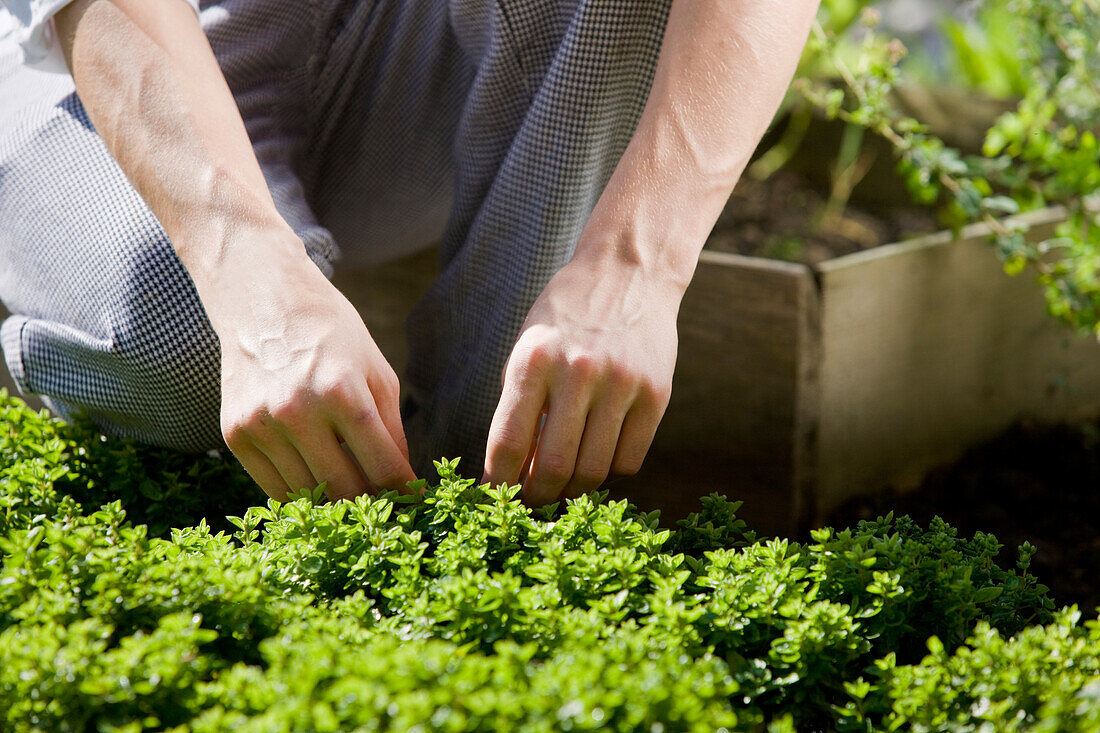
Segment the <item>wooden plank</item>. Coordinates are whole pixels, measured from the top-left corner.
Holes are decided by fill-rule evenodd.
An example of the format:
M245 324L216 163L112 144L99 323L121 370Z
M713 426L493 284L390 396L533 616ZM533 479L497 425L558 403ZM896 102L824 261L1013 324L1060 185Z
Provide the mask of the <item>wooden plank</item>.
M800 287L802 301L798 311L799 319L799 341L796 383L792 465L792 526L787 528L793 533L808 528L816 508L818 487L817 465L818 439L820 423L821 388L820 377L823 350L822 335L821 289L816 277L811 276L803 281Z
M930 468L954 460L967 448L991 438L1021 419L1076 420L1100 414L1100 343L1074 335L1046 314L1041 290L1030 276L1006 277L981 227L964 231L962 241L953 242L946 233L836 259L820 266L823 305L820 421L817 466L817 509L824 513L853 495L890 485L904 489L916 485ZM1061 212L1045 211L1031 216L1033 238L1048 233Z
M679 319L679 351L671 402L641 474L615 484L615 495L628 497L647 508L659 508L669 521L697 508L697 497L716 491L745 501L744 516L767 531L784 531L797 524L800 507L793 488L799 414L800 382L806 375L807 308L817 301L813 274L805 266L705 251L683 302Z
M965 226L956 237L951 231L945 230L894 243L887 244L828 260L817 265L815 269L821 275L834 271L845 270L880 259L892 259L904 253L933 249L969 241L986 242L990 230L983 223ZM1028 226L1027 238L1031 241L1037 241L1051 235L1058 224L1066 218L1066 211L1061 207L1048 207L1008 219L1004 224L1011 225L1014 221ZM1100 200L1096 200L1096 207L1100 209Z

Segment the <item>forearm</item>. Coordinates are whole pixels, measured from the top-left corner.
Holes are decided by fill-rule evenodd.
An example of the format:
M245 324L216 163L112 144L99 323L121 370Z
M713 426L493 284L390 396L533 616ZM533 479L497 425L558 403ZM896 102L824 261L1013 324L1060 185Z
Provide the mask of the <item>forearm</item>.
M400 490L413 478L398 409L398 381L353 307L310 260L302 243L277 212L234 100L191 8L176 0L78 0L57 15L58 33L83 104L110 151L163 226L195 285L221 345L221 429L228 446L265 491L282 501L288 491L325 484L331 498L356 496L373 486Z
M208 310L219 301L226 275L256 260L248 250L261 237L265 247L284 248L289 255L300 247L275 208L237 108L192 10L183 2L144 3L139 0L79 0L57 14L58 29L80 98L107 147L164 227L172 243L192 277Z
M657 279L667 280L674 292L682 293L691 278L704 241L780 103L793 74L817 6L818 0L676 0L672 7L651 92L634 135L590 219L578 246L577 257L636 265Z

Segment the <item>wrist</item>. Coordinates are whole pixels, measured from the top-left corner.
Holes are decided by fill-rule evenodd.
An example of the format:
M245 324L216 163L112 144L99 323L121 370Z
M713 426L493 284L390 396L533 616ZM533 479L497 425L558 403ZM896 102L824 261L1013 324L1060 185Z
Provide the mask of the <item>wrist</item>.
M196 281L217 278L221 269L235 266L236 261L256 256L257 246L273 250L273 254L293 252L302 249L298 238L279 213L264 183L250 183L241 171L216 164L208 164L198 180L191 195L172 202L173 206L167 206L165 227L181 260Z
M578 241L574 259L597 266L636 273L651 286L676 293L677 300L682 297L694 274L699 254L718 214L699 207L698 199L693 199L664 180L657 165L651 166L637 160L630 160L627 152L597 203Z
M649 235L640 229L626 226L592 233L586 228L570 261L570 265L581 271L590 273L599 280L593 287L618 289L621 283L634 283L644 286L644 290L656 299L671 303L677 308L693 276L698 256L698 247L684 247L682 243L663 242L644 239Z
M279 298L285 298L301 288L297 285L304 276L315 275L323 280L323 276L309 257L302 242L289 227L274 226L258 228L235 226L232 231L222 232L218 246L205 249L197 261L184 262L215 331L222 337L237 327L242 318L258 317L268 310L264 303Z
M684 146L671 139L651 117L640 125L600 197L578 242L575 259L601 261L642 270L649 281L666 283L682 295L693 276L700 252L730 194L742 168L741 164L717 166L709 170L699 166L685 151Z

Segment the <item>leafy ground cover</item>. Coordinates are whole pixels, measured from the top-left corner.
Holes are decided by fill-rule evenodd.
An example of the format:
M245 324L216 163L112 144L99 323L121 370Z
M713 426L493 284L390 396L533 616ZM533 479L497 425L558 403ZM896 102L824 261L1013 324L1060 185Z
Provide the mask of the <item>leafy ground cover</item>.
M759 538L735 517L738 505L715 495L674 530L660 528L657 517L596 495L532 513L515 499L516 489L480 487L458 476L456 461L439 463L439 480L414 496L387 495L336 504L319 503L319 493L284 504L248 505L260 495L219 455L187 459L109 439L31 411L14 398L0 397L0 728L10 730L517 731L1096 730L1100 723L1100 625L1071 608L1056 612L1045 588L1028 570L1031 548L1023 545L1014 568L997 566L998 543L989 534L963 538L939 519L925 527L891 515L847 530L818 529L807 543Z

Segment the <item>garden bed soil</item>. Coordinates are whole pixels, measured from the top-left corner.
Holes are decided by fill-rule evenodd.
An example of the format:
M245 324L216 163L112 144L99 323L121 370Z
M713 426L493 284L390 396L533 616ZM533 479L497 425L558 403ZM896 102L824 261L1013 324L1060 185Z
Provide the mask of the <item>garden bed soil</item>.
M864 133L846 206L831 206L828 198L836 183L837 156L849 124L815 115L790 159L780 170L764 180L754 179L751 165L739 181L707 244L708 249L756 257L793 261L812 266L834 258L944 229L930 208L913 205L905 184L897 172L897 154L892 144L876 134ZM991 98L975 91L936 86L902 84L893 89L892 102L904 116L922 120L937 137L966 154L979 154L987 131L1000 115L1015 108L1016 100ZM759 157L783 140L790 118L784 116L771 128L756 152Z
M1075 426L1020 424L999 438L973 450L956 463L931 472L917 490L903 493L891 490L851 500L823 519L825 526L845 526L891 512L909 515L923 524L937 514L967 536L979 531L994 534L1004 546L1000 563L1011 567L1018 546L1027 541L1037 548L1030 570L1048 586L1058 605L1077 603L1088 616L1100 605L1100 459L1100 420Z
M877 206L865 203L850 205L831 213L827 196L798 173L783 170L764 180L755 180L747 175L741 179L716 224L707 244L708 249L749 256L798 262L808 265L815 265L830 259L935 231L940 228L931 209L913 206Z

